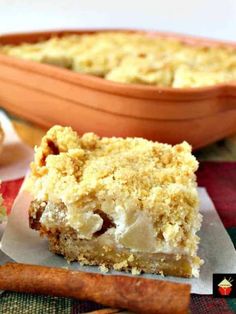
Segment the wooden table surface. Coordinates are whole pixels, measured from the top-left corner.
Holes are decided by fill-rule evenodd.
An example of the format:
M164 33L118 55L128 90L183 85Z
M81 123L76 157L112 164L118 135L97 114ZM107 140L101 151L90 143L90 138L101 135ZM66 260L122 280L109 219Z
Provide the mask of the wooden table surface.
M236 161L236 134L226 139L213 144L195 152L197 159L201 161L205 160L218 161ZM41 138L45 134L46 130L39 127L27 121L18 118L13 116L11 116L12 121L15 128L17 132L24 142L32 146L39 145Z

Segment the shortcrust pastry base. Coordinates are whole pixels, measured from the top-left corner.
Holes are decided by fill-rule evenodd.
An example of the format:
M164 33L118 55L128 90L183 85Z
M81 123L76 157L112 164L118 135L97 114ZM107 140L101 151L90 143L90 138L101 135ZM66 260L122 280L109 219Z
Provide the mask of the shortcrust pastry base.
M97 239L89 240L74 239L72 235L65 233L61 233L57 234L48 234L49 246L51 252L62 255L69 261L78 261L86 265L101 265L110 269L130 271L135 274L141 272L174 276L183 277L192 277L192 267L191 267L193 260L187 256L170 254L156 253L149 253L131 252L130 250L123 248L117 248L114 246L103 246Z

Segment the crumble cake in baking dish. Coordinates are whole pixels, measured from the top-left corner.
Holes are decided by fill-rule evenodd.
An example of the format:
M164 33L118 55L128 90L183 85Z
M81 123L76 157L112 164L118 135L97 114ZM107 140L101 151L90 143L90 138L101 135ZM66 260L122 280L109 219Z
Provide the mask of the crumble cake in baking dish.
M98 76L113 81L124 83L128 83L152 85L177 88L209 86L225 82L236 80L236 48L232 46L220 44L211 46L205 44L192 45L184 42L179 39L161 37L143 33L101 31L91 34L65 35L61 37L53 37L47 40L34 43L23 43L19 45L4 45L0 46L0 52L7 55L20 58L58 66L73 70L77 72Z
M35 159L31 166L31 174L26 185L33 197L29 210L29 222L32 229L38 230L40 234L48 238L50 251L62 255L69 261L77 261L91 265L100 265L102 269L111 268L118 270L130 270L134 274L145 272L187 277L198 276L201 260L197 255L199 239L196 233L200 228L201 222L201 216L198 210L198 195L196 187L195 172L199 164L191 153L191 147L186 142L173 146L150 141L140 138L101 138L93 133L86 133L81 137L69 127L53 126L43 138L40 146L35 148Z

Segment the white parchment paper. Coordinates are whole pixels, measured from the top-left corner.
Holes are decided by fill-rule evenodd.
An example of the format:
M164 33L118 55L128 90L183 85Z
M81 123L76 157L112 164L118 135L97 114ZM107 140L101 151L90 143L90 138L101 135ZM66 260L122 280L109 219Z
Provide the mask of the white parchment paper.
M145 274L140 276L148 278L162 279L177 282L183 282L191 284L192 288L192 293L203 294L212 294L212 273L236 273L236 255L234 247L216 211L214 206L205 189L201 188L199 190L201 205L200 211L203 215L203 222L200 234L201 240L199 252L200 256L205 262L200 271L200 278L187 279L172 277L164 277L157 275ZM22 189L16 199L4 233L2 238L1 247L2 251L17 262L60 267L66 267L83 271L99 272L98 267L82 266L77 263L68 264L63 257L55 255L49 252L46 239L42 239L36 231L30 229L28 225L28 216L27 211L31 200L29 195ZM111 274L120 274L127 275L126 273L112 271Z
M29 145L24 144L18 136L13 127L11 122L7 116L4 112L0 110L0 123L4 131L5 135L3 146L3 150L0 156L0 180L3 181L15 180L24 177L29 168L29 164L33 159L33 149L28 146Z

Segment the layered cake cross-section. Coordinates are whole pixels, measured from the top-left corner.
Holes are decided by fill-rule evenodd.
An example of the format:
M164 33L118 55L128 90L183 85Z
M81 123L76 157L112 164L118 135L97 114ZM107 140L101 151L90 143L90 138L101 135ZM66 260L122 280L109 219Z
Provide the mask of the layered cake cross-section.
M29 210L29 219L30 227L39 231L41 235L46 236L49 242L49 248L52 252L62 255L69 261L78 261L85 264L98 265L105 269L126 270L136 274L143 272L187 277L198 276L202 261L197 255L199 239L196 233L200 228L201 222L201 216L198 209L199 205L195 173L199 164L192 154L190 145L185 142L174 146L150 141L140 138L101 138L93 133L86 133L81 137L69 127L53 126L43 138L40 146L35 148L35 159L31 166L31 175L27 183L27 188L31 193L33 197Z

